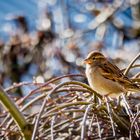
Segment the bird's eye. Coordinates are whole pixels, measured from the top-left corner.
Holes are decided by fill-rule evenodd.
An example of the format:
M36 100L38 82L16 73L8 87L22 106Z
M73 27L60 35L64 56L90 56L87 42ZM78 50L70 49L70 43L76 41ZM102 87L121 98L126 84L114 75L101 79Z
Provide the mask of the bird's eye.
M95 57L91 58L94 60L95 60Z

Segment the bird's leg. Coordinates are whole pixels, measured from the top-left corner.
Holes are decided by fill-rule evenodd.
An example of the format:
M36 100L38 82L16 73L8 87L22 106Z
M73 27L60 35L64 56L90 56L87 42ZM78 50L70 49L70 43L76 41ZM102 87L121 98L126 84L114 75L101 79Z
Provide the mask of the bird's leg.
M103 102L105 103L110 101L110 99L108 95L113 94L111 93L104 95L103 98Z
M120 97L119 95L116 100L117 107L118 106L120 106L122 99L121 95Z
M116 99L117 98L112 98L108 95L114 94L111 92L103 96L103 103L110 103Z

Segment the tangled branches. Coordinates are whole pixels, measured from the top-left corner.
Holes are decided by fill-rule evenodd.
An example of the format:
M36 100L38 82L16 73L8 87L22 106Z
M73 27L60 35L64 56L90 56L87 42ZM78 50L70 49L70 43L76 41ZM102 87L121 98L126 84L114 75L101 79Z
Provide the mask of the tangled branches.
M36 88L23 98L17 100L16 103L24 115L26 119L29 123L33 124L33 130L32 139L42 139L46 140L50 139L52 140L57 138L66 139L82 139L80 140L89 139L112 139L124 137L133 138L138 139L140 130L139 126L140 122L138 121L140 113L136 108L136 106L133 106L133 110L128 104L129 98L123 98L123 103L126 105L122 106L114 101L108 100L102 100L102 98L99 94L94 91L87 85L78 81L70 80L73 77L77 79L80 78L84 78L84 75L76 74L72 74L55 78L50 80L44 84L38 83L22 83L13 85L11 88L4 90L8 92L13 89L22 86L35 86ZM3 113L5 114L1 114L1 138L7 138L11 139L13 137L19 139L22 137L19 129L8 113L8 112ZM69 79L65 82L64 79Z

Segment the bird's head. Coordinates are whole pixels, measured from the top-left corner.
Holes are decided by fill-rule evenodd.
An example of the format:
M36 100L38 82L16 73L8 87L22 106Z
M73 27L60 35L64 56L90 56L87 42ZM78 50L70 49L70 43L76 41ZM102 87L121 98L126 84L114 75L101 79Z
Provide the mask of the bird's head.
M99 53L101 52L96 52L94 51L90 53L89 53L87 57L84 61L85 64L91 65L95 64L100 63L106 60L106 59L103 54Z

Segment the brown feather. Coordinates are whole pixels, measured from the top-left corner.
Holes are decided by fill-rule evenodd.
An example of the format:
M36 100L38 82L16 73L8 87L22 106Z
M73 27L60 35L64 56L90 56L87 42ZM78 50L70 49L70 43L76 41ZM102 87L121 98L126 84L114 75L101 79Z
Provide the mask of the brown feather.
M119 68L108 61L106 61L102 64L100 64L101 70L102 71L101 74L106 78L110 80L116 81L117 82L123 86L124 84L128 86L125 86L129 88L127 89L135 89L139 91L140 91L140 88L134 83L126 76L125 76Z
M104 55L99 52L93 52L89 53L89 54L85 60L86 64L91 68L95 69L93 68L98 68L99 71L103 78L108 79L108 83L110 83L109 81L110 81L114 82L111 84L113 85L115 89L116 87L118 82L118 85L122 86L125 91L133 91L137 92L140 91L140 87L139 87L126 76L123 73L118 67L107 60L104 56ZM110 86L109 88L107 84L107 88L103 91L110 90ZM92 81L92 77L91 80L90 77L88 78ZM116 86L114 84L116 81ZM103 88L103 84L102 87L100 88ZM96 71L95 73L97 74ZM95 77L98 79L96 76ZM113 88L112 91L114 90ZM121 87L120 88L121 90Z

